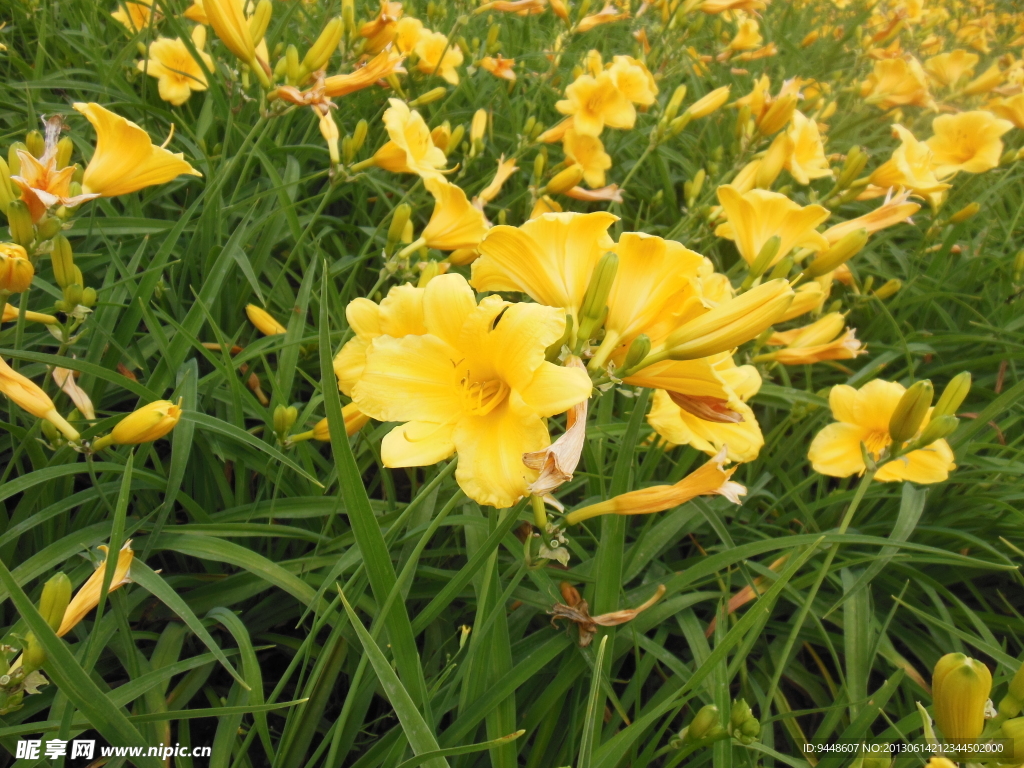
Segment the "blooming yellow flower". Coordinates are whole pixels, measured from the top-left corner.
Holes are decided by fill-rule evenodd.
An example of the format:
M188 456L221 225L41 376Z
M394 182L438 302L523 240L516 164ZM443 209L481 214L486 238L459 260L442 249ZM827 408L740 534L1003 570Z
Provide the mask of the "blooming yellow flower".
M1010 121L1018 128L1024 128L1024 93L1019 93L1011 97L997 99L988 103L985 108L997 116Z
M366 41L363 48L364 53L372 55L377 54L393 42L396 33L397 23L402 15L402 4L398 2L389 2L389 0L381 0L379 13L375 18L360 27L359 34Z
M611 157L605 152L603 144L599 138L595 136L582 135L571 129L566 132L563 142L563 149L566 155L567 163L580 165L583 170L583 178L590 187L596 188L605 186L605 171L611 167L612 163Z
M951 88L955 86L963 79L971 77L979 60L979 56L962 49L957 49L928 58L924 63L924 68L932 82L944 88Z
M758 24L756 20L752 18L744 18L740 20L736 34L728 44L728 49L732 51L741 51L754 49L761 45L763 38L760 33Z
M730 479L736 468L725 469L726 453L722 451L701 467L674 485L668 486L664 485L645 488L620 495L612 499L575 510L564 517L566 524L572 525L597 516L607 514L629 515L650 514L673 508L702 495L723 495L735 504L741 504L740 496L746 495L746 488Z
M152 144L146 131L134 123L109 111L95 103L75 103L74 108L85 116L97 132L96 148L85 170L82 185L83 193L109 197L123 195L146 187L168 182L183 174L202 176L184 158L182 153L172 153L163 148Z
M652 74L642 62L632 57L623 55L616 55L607 71L616 87L628 101L644 106L649 106L654 103L659 90Z
M353 390L354 403L361 411L378 420L403 422L385 437L381 450L382 461L389 467L429 465L458 453L457 482L470 498L483 504L507 508L528 492L533 473L523 463L522 454L543 449L550 441L543 419L563 412L590 396L591 382L585 372L545 362L545 349L563 335L565 319L561 310L528 303L511 304L493 295L477 304L472 290L462 276L448 273L431 280L424 290L423 307L427 335L398 337L377 336L367 348L365 370Z
M934 102L928 90L927 77L919 62L912 57L908 59L884 59L876 62L873 71L861 85L860 95L868 103L887 109L898 106L908 106L933 107Z
M772 360L785 365L804 365L822 361L850 359L865 353L863 346L855 337L855 329L845 328L845 318L840 312L834 312L825 315L810 325L782 332L776 332L769 338L767 343L772 346L784 346L781 350L760 355L754 358L755 362Z
M347 321L355 336L344 345L334 359L333 367L342 393L351 397L353 388L362 375L366 361L366 351L373 339L383 335L395 338L401 338L408 335L421 335L427 333L424 317L423 301L424 289L410 284L393 286L379 305L368 299L360 297L350 302L346 309Z
M180 38L173 39L160 37L149 45L149 58L138 63L138 69L158 79L158 90L160 97L178 107L190 98L192 92L206 90L208 86L204 69L194 58ZM204 26L196 26L192 34L192 41L207 70L212 71L214 66L212 58L202 50L205 44L206 34Z
M454 42L450 42L445 34L438 32L426 32L419 39L415 47L415 52L418 57L417 66L420 72L427 74L435 73L454 86L459 84L459 75L456 68L462 64L464 59L462 51Z
M930 195L949 188L949 184L942 182L937 178L934 170L933 153L927 143L919 141L909 130L898 124L893 124L894 135L901 139L901 144L887 161L877 168L869 177L870 183L877 191L868 191L871 196L885 194L890 188L901 187L920 195Z
M269 336L283 334L288 330L268 312L253 304L247 304L245 310L248 318L253 325L262 333Z
M816 472L841 478L862 473L866 470L861 447L876 460L892 442L889 432L889 422L905 389L901 384L875 379L858 390L846 385L837 385L832 388L829 399L832 415L837 420L820 431L811 444L808 456ZM888 462L878 469L874 479L885 482L906 480L926 484L944 481L955 467L953 454L946 440L938 440L930 445ZM920 428L926 427L930 417L926 417Z
M135 34L149 26L153 15L152 1L144 0L121 0L118 9L111 13L111 17L123 25L130 33Z
M788 154L784 166L798 183L805 185L814 179L831 176L832 172L825 155L823 144L816 121L808 118L799 111L794 111L791 120L787 135L792 145L792 151Z
M469 202L463 190L441 178L432 177L425 179L424 184L435 200L435 207L429 222L422 232L419 242L431 248L446 251L476 248L488 230L487 223L483 213Z
M729 461L742 462L754 460L765 442L753 411L745 402L760 389L761 377L753 366L736 366L729 353L722 353L711 365L723 382L728 400L723 402L656 389L648 421L658 434L671 445L689 445L712 456L725 449Z
M373 162L380 167L393 172L416 174L424 178L442 178L439 170L448 162L445 153L433 144L430 131L419 112L411 109L406 103L398 99L389 99L390 108L384 112L383 121L390 138L374 155Z
M203 8L214 31L229 50L240 60L255 68L259 66L256 62L256 43L252 37L243 7L242 0L204 0Z
M80 623L90 611L98 605L106 570L106 561L111 557L107 546L99 546L107 558L89 577L72 599L66 609L60 626L56 632L58 637L64 636ZM118 554L114 573L109 588L108 594L130 582L130 568L134 555L131 545L131 540L127 540Z
M61 431L63 435L72 441L79 441L80 434L57 412L51 399L41 388L29 379L11 368L4 360L0 357L0 391L21 408L34 416L47 420Z
M728 11L735 11L739 10L748 11L758 11L763 10L767 7L769 0L704 0L700 5L700 10L707 14L719 14Z
M581 75L566 88L566 99L557 102L555 106L560 113L572 116L574 128L580 135L599 136L605 126L621 129L631 129L636 121L636 110L632 103L617 87L612 76L607 70L596 76L588 74Z
M97 451L111 445L132 445L155 441L167 435L177 424L181 417L182 409L180 404L165 400L158 400L150 403L129 414L118 422L110 434L99 438L92 443L92 450Z
M932 121L934 135L925 142L932 151L932 164L937 176L942 177L959 172L980 173L998 166L1004 145L1000 138L1014 126L1010 121L998 118L983 109L951 115L941 115Z
M397 23L395 28L394 45L402 54L409 54L413 52L417 44L424 34L429 34L429 31L425 29L422 21L414 17L404 16Z
M482 256L472 264L472 286L479 291L516 291L525 293L541 304L562 309L578 321L578 312L595 266L603 254L612 249L614 244L606 231L618 218L606 212L585 213L545 213L517 228L505 225L493 227L478 246Z
M517 77L514 69L515 65L515 58L504 58L500 54L496 57L483 57L476 64L493 75L511 82L515 82Z
M795 248L801 247L822 251L828 247L828 242L815 228L829 217L829 211L818 205L801 206L784 195L766 190L754 189L742 195L732 185L724 185L718 188L717 193L728 221L715 229L715 235L734 241L741 256L749 264L753 264L765 243L774 236L779 236L781 243L772 264L781 260Z
M323 80L324 95L329 98L340 97L371 86L389 75L406 71L401 67L403 59L402 55L394 51L389 50L381 52L372 58L366 65L347 74L332 75Z

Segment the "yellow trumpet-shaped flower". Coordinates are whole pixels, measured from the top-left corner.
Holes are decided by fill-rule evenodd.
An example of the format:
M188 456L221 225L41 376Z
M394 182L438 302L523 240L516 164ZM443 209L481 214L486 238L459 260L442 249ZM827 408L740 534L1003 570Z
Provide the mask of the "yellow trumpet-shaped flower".
M424 289L410 284L393 286L379 305L368 299L360 297L350 302L346 309L347 321L355 336L346 343L335 357L333 367L342 393L351 397L353 388L362 375L366 361L366 351L373 339L383 335L396 338L427 333L424 317L423 301Z
M935 721L944 738L951 740L976 739L981 735L985 725L986 703L991 692L992 684L991 673L983 663L960 653L949 653L940 658L933 671L932 682Z
M389 99L390 106L382 118L390 140L376 152L372 161L380 167L391 172L417 174L424 178L441 176L439 169L443 168L447 161L445 153L433 144L430 131L419 112L410 109L406 103L398 99Z
M950 185L939 180L934 172L933 153L927 143L919 141L909 130L898 124L893 124L894 135L901 139L901 144L887 161L877 168L869 177L871 185L877 188L879 195L894 187L902 187L920 195L930 195L948 188Z
M955 86L962 80L971 77L979 60L979 56L962 49L955 50L939 54L928 59L924 63L924 68L932 82L944 88L951 88Z
M202 91L207 89L208 85L204 68L195 59L180 38L174 39L160 37L149 45L149 58L138 63L138 69L158 79L158 91L161 98L178 107L190 98L192 91ZM212 71L214 66L212 58L202 50L205 44L206 33L204 26L196 26L192 34L192 41L207 70Z
M761 45L763 41L756 19L750 18L745 18L740 20L736 34L728 44L728 49L732 51L739 51L755 49Z
M111 197L130 193L149 186L166 183L183 174L201 176L184 158L181 153L172 153L152 143L147 132L134 123L109 111L96 103L75 103L74 108L85 116L97 132L96 148L85 170L82 185L83 193Z
M424 74L436 74L452 85L458 85L460 79L457 67L463 63L464 57L461 49L444 34L439 32L427 32L421 36L415 46L415 51L418 58L417 67Z
M482 212L471 204L462 189L439 178L427 178L423 183L435 199L434 211L418 242L432 248L445 251L476 248L487 232L487 222Z
M715 235L734 241L741 256L749 264L753 264L765 243L775 235L781 239L779 248L771 263L773 265L784 258L795 248L809 248L820 251L828 248L828 242L815 228L830 216L828 210L819 205L801 206L780 193L755 188L741 195L731 184L718 187L717 193L727 218L727 223L717 226Z
M245 310L248 318L253 325L263 334L269 336L283 334L288 330L268 312L253 304L247 304Z
M875 379L858 390L846 385L836 385L831 390L829 400L835 422L822 429L812 441L808 456L816 472L841 478L862 473L866 470L861 446L876 461L892 441L889 431L890 420L905 390L902 384ZM939 440L927 446L884 464L877 471L875 479L885 482L906 480L926 484L944 481L955 467L952 451L945 440ZM929 419L926 415L920 429L927 426Z
M106 560L90 576L74 596L66 609L60 626L56 632L58 637L64 636L82 621L88 613L98 605L106 570ZM109 588L108 594L131 582L130 575L130 568L134 555L131 545L131 540L127 540L118 554L115 569ZM108 561L110 554L107 546L100 546Z
M813 179L831 176L832 172L825 155L823 144L816 121L808 118L799 111L794 111L787 134L792 148L786 158L784 166L798 183L806 185Z
M1010 121L1018 128L1024 128L1024 93L1019 93L1011 97L1000 98L990 102L986 105L986 109L999 117Z
M591 381L583 370L557 366L545 361L545 349L564 334L565 316L559 309L526 303L511 304L493 295L478 304L466 280L455 273L433 278L424 289L423 306L427 335L398 337L378 336L367 347L365 371L353 389L354 402L361 411L378 420L404 422L386 435L381 449L382 461L389 467L430 465L458 453L457 481L469 497L482 504L508 508L526 493L534 475L522 462L522 455L545 448L550 441L543 419L563 412L590 396Z
M80 435L57 411L50 397L37 385L29 379L11 368L4 360L0 357L0 391L21 408L35 417L45 419L55 426L68 440L75 441L80 440Z
M942 177L959 172L980 173L998 166L1004 145L1000 137L1013 127L1012 122L996 117L987 111L977 110L953 115L943 115L935 118L932 123L934 135L926 142L932 153L932 163L937 176Z
M374 19L363 24L359 30L359 36L365 39L363 51L372 55L377 54L393 42L396 34L398 21L402 16L402 4L398 2L391 2L387 0L381 0L379 13Z
M555 106L558 111L573 118L573 127L580 135L599 136L605 126L621 129L630 129L634 126L636 118L636 110L632 102L619 90L610 72L604 71L595 76L588 74L581 75L566 88L566 99L557 102Z
M203 7L210 24L218 37L232 53L241 61L256 67L256 41L253 40L241 0L204 0Z
M873 71L861 85L860 94L864 100L883 109L889 109L899 106L909 106L932 107L934 102L928 90L927 77L919 62L912 57L908 59L897 58L880 60L875 63Z
M861 343L856 338L854 329L845 327L845 318L840 312L834 312L825 315L810 325L788 331L774 333L768 340L768 344L774 346L784 346L781 350L760 355L754 358L755 362L772 360L785 365L803 365L822 361L851 359L865 352Z
M114 428L110 434L99 438L92 443L92 450L97 451L111 445L135 445L157 440L169 434L180 420L182 412L180 401L176 403L165 400L158 400L145 405L123 418Z
M578 312L595 266L603 254L612 249L614 244L606 231L618 218L606 212L585 213L544 213L517 228L503 225L490 229L478 248L482 256L472 264L472 286L479 291L516 291L525 293L541 304L562 309L578 321Z
M403 16L397 23L395 30L394 45L402 54L408 54L413 52L418 42L422 39L425 34L430 34L428 30L425 30L423 23L418 18L407 16Z
M605 186L605 173L612 165L611 157L605 152L603 144L599 138L580 134L571 129L566 132L563 142L563 148L568 163L580 165L583 170L583 179L592 189Z
M376 84L380 80L385 78L392 74L406 72L402 66L403 56L395 51L387 50L381 52L372 58L366 65L347 74L333 75L324 79L323 83L324 95L329 98L341 97Z
M644 63L630 56L616 55L607 71L619 92L630 102L644 106L649 106L654 103L659 90L655 79Z
M761 377L753 366L736 366L729 353L718 356L712 365L716 373L723 381L727 398L724 402L656 389L648 421L658 434L671 445L689 445L711 456L725 449L729 461L743 462L755 460L765 441L753 411L745 402L760 389Z
M725 452L721 451L701 467L675 484L649 487L619 495L609 500L575 510L564 517L567 525L573 525L588 519L605 514L629 515L650 514L673 508L702 495L723 495L735 504L741 504L740 496L746 495L746 487L730 480L736 468L724 469Z
M117 10L111 13L111 17L124 26L130 33L135 34L149 26L153 17L153 9L151 0L122 0Z

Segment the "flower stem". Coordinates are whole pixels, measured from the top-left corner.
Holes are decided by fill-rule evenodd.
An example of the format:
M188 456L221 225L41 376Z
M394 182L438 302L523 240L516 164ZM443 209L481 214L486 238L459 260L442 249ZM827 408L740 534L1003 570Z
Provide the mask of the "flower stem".
M544 534L547 530L548 520L544 501L542 497L537 495L532 495L530 497L534 518L534 525Z

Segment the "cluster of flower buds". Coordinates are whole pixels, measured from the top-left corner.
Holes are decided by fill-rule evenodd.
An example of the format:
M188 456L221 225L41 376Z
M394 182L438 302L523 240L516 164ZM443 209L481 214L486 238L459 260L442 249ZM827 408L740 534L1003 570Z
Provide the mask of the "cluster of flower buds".
M752 744L760 733L761 727L760 723L745 700L741 698L733 701L728 722L723 723L719 709L714 705L706 705L698 711L689 725L681 731L669 744L674 748L689 753L698 748L709 746L720 740L732 738L745 745Z

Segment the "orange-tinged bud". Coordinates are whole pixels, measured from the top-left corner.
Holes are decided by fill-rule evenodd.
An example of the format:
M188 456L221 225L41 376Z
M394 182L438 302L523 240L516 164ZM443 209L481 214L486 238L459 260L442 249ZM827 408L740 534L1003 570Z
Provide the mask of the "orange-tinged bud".
M121 445L131 445L155 441L168 434L179 422L182 411L181 404L165 400L160 400L145 405L122 419L114 428L110 434L96 440L92 446L95 452L112 444Z
M6 291L12 293L21 293L30 287L34 274L34 268L23 247L13 243L0 243L0 291Z

